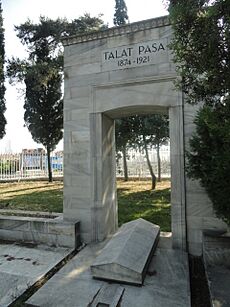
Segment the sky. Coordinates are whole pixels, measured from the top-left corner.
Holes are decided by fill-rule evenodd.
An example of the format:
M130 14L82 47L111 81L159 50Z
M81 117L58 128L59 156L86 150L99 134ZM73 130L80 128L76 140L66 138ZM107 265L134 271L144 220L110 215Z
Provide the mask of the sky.
M102 19L111 26L113 26L113 20L115 0L83 0L85 1L74 0L2 0L3 18L3 24L5 31L5 47L6 59L10 59L13 55L22 59L27 56L24 47L16 36L14 29L14 25L19 25L25 22L28 18L34 22L38 22L39 16L42 15L54 19L61 17L65 17L69 20L80 17L86 12L95 17L99 14L103 14ZM24 99L22 94L19 90L20 86L11 86L6 81L6 93L5 97L7 110L5 114L7 121L6 134L0 142L0 153L11 151L14 152L19 152L24 148L37 148L43 146L34 142L28 130L24 125L23 114L23 103ZM167 11L162 0L143 0L139 1L129 0L125 0L128 10L129 22L133 22L166 15ZM57 150L62 150L63 143L62 141L57 145Z

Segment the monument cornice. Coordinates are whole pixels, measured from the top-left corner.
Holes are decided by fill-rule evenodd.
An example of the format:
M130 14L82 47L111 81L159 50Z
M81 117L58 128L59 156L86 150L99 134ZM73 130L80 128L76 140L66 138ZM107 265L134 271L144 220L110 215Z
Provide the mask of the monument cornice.
M114 27L97 31L90 32L85 34L78 35L66 37L65 36L62 40L63 45L66 46L85 42L95 40L106 38L123 35L137 32L164 26L170 25L169 16L164 16L162 17L154 18L136 22L117 27Z

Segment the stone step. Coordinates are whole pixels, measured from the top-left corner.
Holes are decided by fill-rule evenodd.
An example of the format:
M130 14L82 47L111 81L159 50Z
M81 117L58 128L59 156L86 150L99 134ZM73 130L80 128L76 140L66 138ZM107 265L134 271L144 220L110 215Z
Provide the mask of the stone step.
M148 265L156 248L159 239L160 231L160 227L142 219L138 219L122 225L122 226L114 235L91 266L91 272L93 277L97 279L107 280L125 283L129 283L138 285L142 285L145 277Z

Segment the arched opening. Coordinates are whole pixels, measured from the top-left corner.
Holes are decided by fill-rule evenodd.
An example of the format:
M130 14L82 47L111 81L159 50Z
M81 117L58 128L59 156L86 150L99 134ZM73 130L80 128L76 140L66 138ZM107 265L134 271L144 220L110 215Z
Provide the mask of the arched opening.
M168 114L164 114L163 109L161 113L150 113L146 114L143 108L139 113L125 118L121 110L122 117L115 120L116 161L117 192L118 212L118 226L120 227L122 224L138 218L142 218L160 226L163 232L171 232L171 202L170 204L171 188L170 151L169 126L169 121ZM163 235L171 236L171 233L168 233Z

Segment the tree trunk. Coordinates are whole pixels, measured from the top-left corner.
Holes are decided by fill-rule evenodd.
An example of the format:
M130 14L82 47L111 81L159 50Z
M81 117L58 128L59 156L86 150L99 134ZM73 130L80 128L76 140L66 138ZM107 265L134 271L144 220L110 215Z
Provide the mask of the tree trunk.
M123 161L124 177L124 181L128 181L128 170L127 163L126 150L126 146L123 146L122 149Z
M157 146L156 151L157 149L157 156L158 170L158 182L161 182L161 165L160 150L160 146L158 142Z
M143 135L144 146L146 157L148 167L151 175L152 183L152 190L154 190L156 186L156 177L153 171L153 170L149 157L147 145L145 135Z
M49 146L47 146L47 155L48 169L48 174L49 182L52 182L53 180L52 175L51 160L50 155L51 151Z

